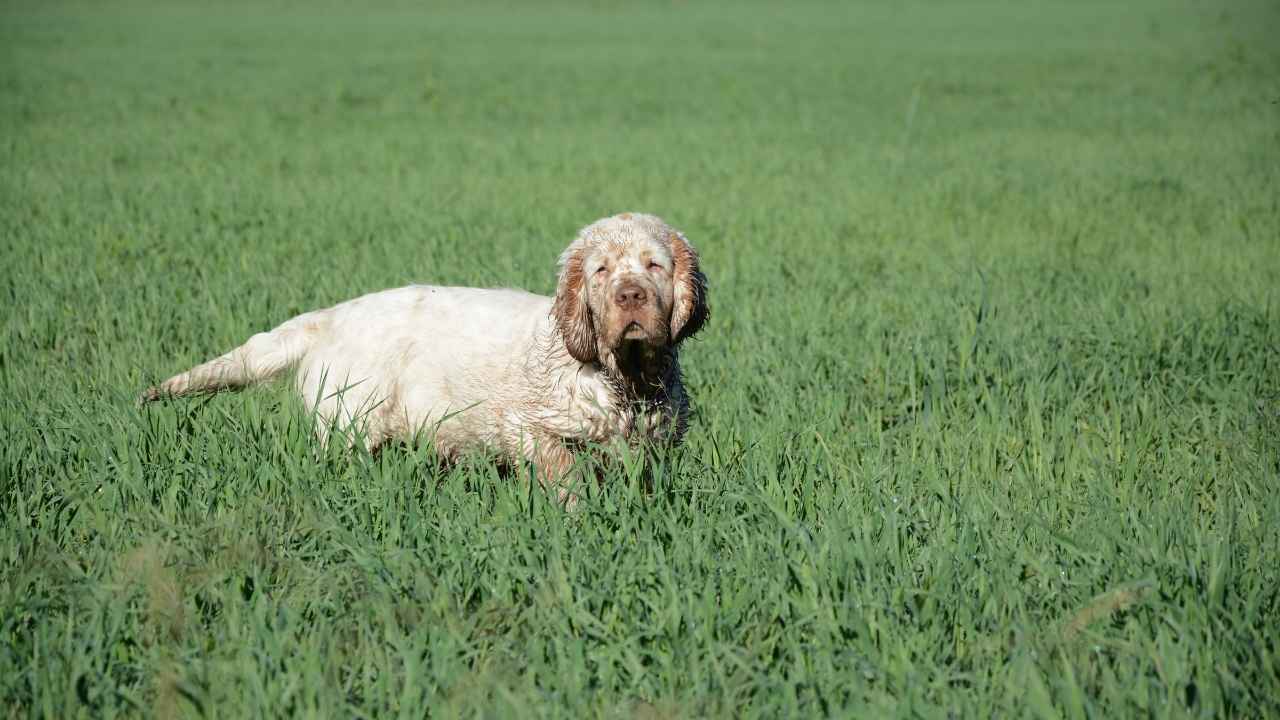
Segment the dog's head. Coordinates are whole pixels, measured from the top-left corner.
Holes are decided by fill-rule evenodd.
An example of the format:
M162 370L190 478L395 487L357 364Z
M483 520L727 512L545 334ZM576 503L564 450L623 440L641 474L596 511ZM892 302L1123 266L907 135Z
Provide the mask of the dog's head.
M560 272L553 313L570 355L584 363L595 362L605 356L622 354L628 347L658 349L672 347L698 332L708 317L706 277L701 273L697 254L684 236L653 215L625 213L597 221L584 228L560 257Z

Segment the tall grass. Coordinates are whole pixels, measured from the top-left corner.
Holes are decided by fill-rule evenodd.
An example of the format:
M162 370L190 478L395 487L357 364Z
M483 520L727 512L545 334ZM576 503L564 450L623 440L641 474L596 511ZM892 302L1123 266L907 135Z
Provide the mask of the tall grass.
M7 716L815 716L1268 716L1280 713L1276 628L1280 626L1280 55L1274 3L624 4L577 4L150 4L6 3L0 10L0 234L6 312L0 322L0 696ZM552 290L554 257L581 224L620 210L655 211L688 232L712 280L713 321L684 354L696 410L686 447L657 464L651 493L625 465L568 516L482 458L445 471L426 448L397 448L375 457L317 452L307 419L284 386L139 410L131 401L142 387L300 312L410 281Z

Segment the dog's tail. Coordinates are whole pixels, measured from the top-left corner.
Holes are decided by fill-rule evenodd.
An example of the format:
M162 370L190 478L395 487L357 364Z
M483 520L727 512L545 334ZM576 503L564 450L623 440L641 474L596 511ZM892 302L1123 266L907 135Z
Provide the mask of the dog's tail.
M322 311L303 314L288 321L270 331L256 334L242 345L220 356L172 377L144 391L138 400L143 403L163 398L215 392L226 389L237 389L271 379L295 367L328 326L328 315Z

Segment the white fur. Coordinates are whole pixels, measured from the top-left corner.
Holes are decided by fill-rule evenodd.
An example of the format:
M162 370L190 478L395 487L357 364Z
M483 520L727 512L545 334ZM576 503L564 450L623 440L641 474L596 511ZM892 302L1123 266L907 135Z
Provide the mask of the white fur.
M644 342L628 346L645 370L614 356L615 347L598 339L601 357L587 363L574 358L566 349L562 326L553 310L553 298L516 290L417 285L369 294L326 309L301 315L225 354L146 391L144 400L242 387L296 368L296 386L306 406L317 414L317 434L324 440L331 425L353 432L372 450L389 440L429 439L446 459L474 451L491 451L511 461L533 461L544 481L560 482L573 464L572 451L592 443L680 441L687 409L670 322L674 297L679 294L670 241L676 233L654 216L623 214L587 226L563 256L559 296L571 290L601 318L608 317L618 333L632 320L648 329ZM567 289L564 269L577 252L592 254L593 268L609 262L611 271ZM646 288L650 298L642 309L621 310L609 300L624 283ZM705 319L705 304L700 294L696 300ZM586 328L593 338L605 328ZM570 503L575 499L561 490L561 498Z

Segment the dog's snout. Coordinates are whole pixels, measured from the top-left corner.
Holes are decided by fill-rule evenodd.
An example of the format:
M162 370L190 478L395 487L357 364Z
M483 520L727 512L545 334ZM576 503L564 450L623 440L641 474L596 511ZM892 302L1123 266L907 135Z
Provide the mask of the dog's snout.
M616 290L615 295L615 301L618 306L624 309L634 309L643 305L648 300L648 294L645 289L636 284L630 283L623 285Z

